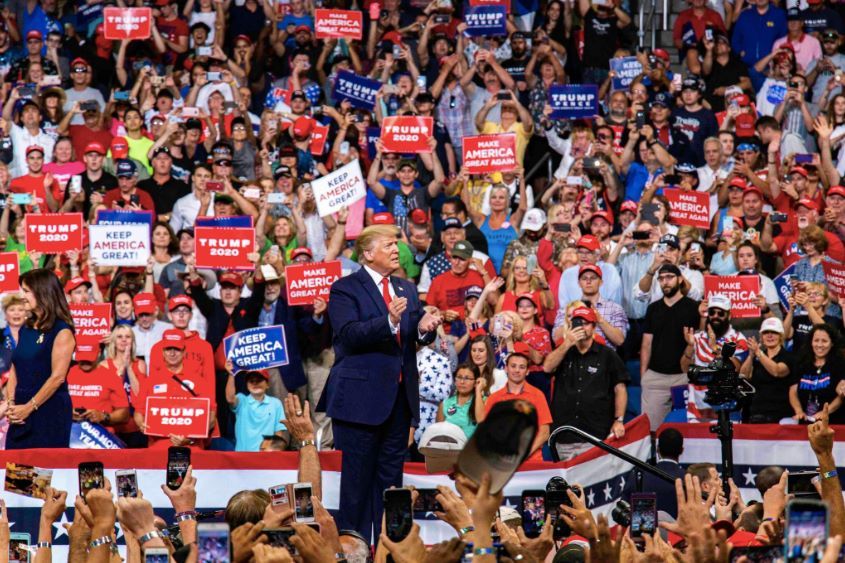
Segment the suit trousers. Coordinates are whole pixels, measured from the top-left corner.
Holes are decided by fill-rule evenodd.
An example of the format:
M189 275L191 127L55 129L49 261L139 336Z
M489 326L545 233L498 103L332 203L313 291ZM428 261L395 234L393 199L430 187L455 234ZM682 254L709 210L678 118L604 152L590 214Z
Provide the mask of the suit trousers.
M411 415L406 396L404 383L400 383L392 411L383 423L375 426L346 422L336 418L332 419L335 448L343 452L342 462L338 529L355 529L365 538L374 538L372 543L376 543L380 534L383 509L383 491L393 486L402 487L403 466L408 447Z

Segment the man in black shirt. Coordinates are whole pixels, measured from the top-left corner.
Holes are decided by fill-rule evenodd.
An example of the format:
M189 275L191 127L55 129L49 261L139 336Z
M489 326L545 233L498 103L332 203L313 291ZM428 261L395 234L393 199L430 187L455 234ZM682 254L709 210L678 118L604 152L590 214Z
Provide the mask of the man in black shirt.
M502 68L509 73L516 83L519 92L524 92L528 89L525 73L526 67L530 59L531 52L527 44L527 33L520 31L515 31L511 36L510 41L512 57L501 63Z
M597 320L595 311L586 307L578 307L572 311L571 329L564 332L564 342L546 357L543 366L545 373L555 373L555 386L551 408L554 428L566 425L571 425L597 437L620 438L624 436L625 430L623 420L627 402L627 391L626 387L629 377L623 362L613 350L595 341L594 336ZM589 443L581 442L568 433L557 440L556 447L561 460L571 459L590 447Z
M103 196L107 191L118 187L117 178L103 170L103 166L106 150L102 144L94 142L88 144L85 148L83 159L86 169L81 175L80 173L82 190L77 193L73 193L73 177L69 182L69 188L65 192L65 201L59 212L82 211L84 217L88 217L92 205L99 205L103 200Z
M621 35L620 30L630 24L631 18L619 5L618 0L608 0L606 4L591 4L591 0L579 0L578 9L583 20L584 38L584 44L582 60L583 67L582 84L602 84L609 74L609 62L618 46Z
M173 159L167 146L163 146L156 149L150 162L153 169L153 175L149 178L138 183L138 187L148 192L154 199L159 220L169 222L171 212L176 201L182 197L187 195L191 190L187 184L172 177Z
M730 40L725 33L716 31L712 41L704 40L705 54L702 65L702 72L706 85L706 91L705 96L711 107L712 111L719 112L725 110L725 91L728 86L738 85L745 91L751 91L751 83L746 64L731 49Z
M688 385L687 375L681 371L681 357L686 347L683 328L688 327L699 330L701 321L698 303L682 294L681 289L681 271L675 264L665 263L658 270L657 280L663 293L663 298L650 304L646 312L640 356L641 383L642 387L641 412L649 416L651 431L657 429L671 409L671 388L680 385Z

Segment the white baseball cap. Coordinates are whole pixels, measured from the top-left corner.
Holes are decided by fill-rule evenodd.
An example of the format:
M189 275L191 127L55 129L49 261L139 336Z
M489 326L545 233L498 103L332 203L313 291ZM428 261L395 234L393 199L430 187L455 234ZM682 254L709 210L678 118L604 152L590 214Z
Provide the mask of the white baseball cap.
M716 308L724 310L729 312L731 309L731 300L726 296L722 294L715 293L710 295L708 302L708 308Z
M546 223L546 214L542 209L536 208L532 208L526 212L521 224L521 230L526 231L540 231Z
M425 457L426 470L430 473L451 471L467 441L466 435L460 427L450 422L439 422L431 425L422 433L418 448Z
M783 324L781 320L775 317L771 317L764 320L760 328L760 333L767 332L774 332L783 335L784 333L784 329Z

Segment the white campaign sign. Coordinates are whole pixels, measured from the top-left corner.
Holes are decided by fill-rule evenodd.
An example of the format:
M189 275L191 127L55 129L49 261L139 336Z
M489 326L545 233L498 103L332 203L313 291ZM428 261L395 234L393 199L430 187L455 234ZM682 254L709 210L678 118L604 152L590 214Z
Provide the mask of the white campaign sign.
M342 208L349 206L357 201L366 197L366 186L358 159L356 159L332 173L312 181L311 185L317 204L319 215L323 217L336 213Z
M112 224L108 225L89 225L90 257L100 266L145 266L151 253L150 228L147 224Z

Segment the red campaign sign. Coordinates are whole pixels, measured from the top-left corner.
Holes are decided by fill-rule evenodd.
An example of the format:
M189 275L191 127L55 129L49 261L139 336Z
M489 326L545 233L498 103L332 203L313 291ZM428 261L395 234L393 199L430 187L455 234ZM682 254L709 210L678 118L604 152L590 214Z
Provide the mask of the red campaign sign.
M70 251L81 251L83 244L83 219L81 213L54 213L50 214L26 214L26 236L25 247L28 252L39 252L47 254L58 254Z
M845 265L836 264L824 260L822 264L829 291L841 299L841 298L845 297Z
M2 252L0 255L0 293L12 292L16 292L20 290L19 279L20 274L19 269L19 256L17 252Z
M328 302L331 285L341 276L341 261L336 261L288 265L285 269L285 275L287 287L287 300L289 305L312 305L315 298L320 297Z
M671 223L677 225L687 225L702 228L710 228L710 194L706 192L689 191L673 188L664 188L663 192L669 202L670 206Z
M502 6L506 8L506 13L510 13L510 0L470 0L469 4L471 7L482 6Z
M174 398L176 397L149 396L146 400L145 431L146 435L167 437L172 434L192 438L208 438L210 410L210 399L198 397Z
M731 318L755 318L760 316L761 311L757 301L757 296L761 293L760 280L759 276L722 276L704 275L704 301L706 302L713 293L725 295L731 300Z
M252 270L255 266L246 256L255 251L255 228L230 228L208 227L195 227L196 250L196 268L231 270Z
M425 153L432 152L427 142L433 134L433 117L401 116L392 116L384 118L381 131L381 139L384 144L384 152L411 153Z
M516 136L513 132L504 134L471 136L463 138L463 161L468 173L473 174L484 174L514 170L519 166L516 157Z
M104 34L106 39L115 40L123 40L127 39L138 40L148 39L151 35L152 9L148 7L136 8L125 8L109 7L104 9Z
M75 335L77 339L93 340L98 342L109 335L112 321L112 303L90 303L88 304L71 304L69 305L75 328Z
M323 154L327 140L329 129L329 125L322 125L316 123L311 135L310 149L311 155L319 156Z
M318 39L323 38L333 39L348 38L361 40L363 36L363 14L359 11L332 9L316 9L315 22L316 36Z

